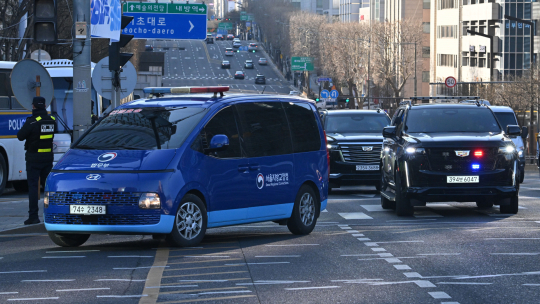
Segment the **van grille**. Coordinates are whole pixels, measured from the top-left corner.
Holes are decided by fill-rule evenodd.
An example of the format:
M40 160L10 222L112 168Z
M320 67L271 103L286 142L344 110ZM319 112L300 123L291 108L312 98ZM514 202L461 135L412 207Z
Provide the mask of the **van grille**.
M357 163L368 164L380 164L380 159L382 144L375 143L357 144L340 143L339 145L345 162Z
M45 222L49 224L62 224L85 225L150 225L159 223L160 219L160 214L117 214L95 215L80 215L57 213L45 213Z
M49 205L66 206L72 204L112 204L115 206L138 206L138 203L141 193L131 192L118 192L114 193L94 192L49 192Z

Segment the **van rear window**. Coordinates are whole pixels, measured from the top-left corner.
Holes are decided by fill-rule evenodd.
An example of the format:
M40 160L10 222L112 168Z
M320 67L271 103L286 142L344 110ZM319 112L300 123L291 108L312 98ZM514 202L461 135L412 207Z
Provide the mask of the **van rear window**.
M291 131L294 153L314 151L320 150L321 146L320 134L317 122L313 111L308 104L294 103L283 103L284 105Z
M207 110L199 107L184 107L172 108L147 107L143 108L127 109L116 110L112 112L89 131L77 144L74 148L79 149L112 150L139 150L172 149L179 148L187 137L205 114Z

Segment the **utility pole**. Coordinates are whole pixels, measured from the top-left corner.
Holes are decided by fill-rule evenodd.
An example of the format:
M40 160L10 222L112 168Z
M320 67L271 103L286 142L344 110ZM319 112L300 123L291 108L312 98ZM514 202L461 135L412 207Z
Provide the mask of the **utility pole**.
M90 0L73 0L73 9L74 13L73 18L73 29L77 28L77 23L81 22L85 24L86 34L86 38L80 39L74 39L73 46L73 108L76 109L73 113L73 141L77 140L91 125L91 44L90 20L91 20Z

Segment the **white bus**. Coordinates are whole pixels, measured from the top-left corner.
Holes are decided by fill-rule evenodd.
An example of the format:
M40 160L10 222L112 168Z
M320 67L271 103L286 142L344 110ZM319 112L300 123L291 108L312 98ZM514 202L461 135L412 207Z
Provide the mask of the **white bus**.
M27 182L24 143L17 139L16 135L24 123L27 117L31 116L31 112L23 108L17 101L11 89L10 74L16 62L0 61L0 196L9 183L18 191L27 191ZM54 137L53 145L54 159L54 165L70 147L72 139L73 113L73 64L71 60L53 60L40 62L48 71L53 81L54 89L54 99L47 110L57 118L58 130ZM103 102L109 103L101 98L92 86L92 100L96 102L98 106L93 106L93 114L99 116L104 108Z

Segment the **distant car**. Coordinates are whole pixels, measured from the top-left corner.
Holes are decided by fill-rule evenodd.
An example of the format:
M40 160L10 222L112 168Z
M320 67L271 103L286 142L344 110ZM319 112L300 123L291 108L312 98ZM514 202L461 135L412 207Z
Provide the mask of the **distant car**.
M233 40L235 38L233 34L228 34L227 36L227 40Z
M298 96L300 94L299 91L290 91L289 95L293 95Z
M233 56L234 52L235 51L231 48L226 48L225 53L226 56Z
M267 65L267 59L263 57L264 58L260 58L258 62L260 66L261 65Z
M145 51L150 52L154 51L153 50L153 46L151 45L145 45Z
M233 42L237 42L235 41L240 42L242 41L238 38L235 38L234 37Z
M261 74L257 74L255 78L255 84L265 84L266 82L265 76Z
M216 40L224 40L224 38L222 34L217 34L216 36Z
M207 35L206 42L208 44L214 44L214 37L211 35Z
M223 60L222 63L222 68L226 69L230 69L230 62L227 60Z
M234 76L235 79L244 79L245 77L245 75L243 71L236 71L236 72Z
M232 45L233 45L234 48L238 48L242 46L241 42L237 41L234 41Z
M250 43L248 47L248 51L257 51L258 49L258 45L255 43Z
M254 67L253 61L251 60L246 60L245 65L244 65L246 69L253 69Z

